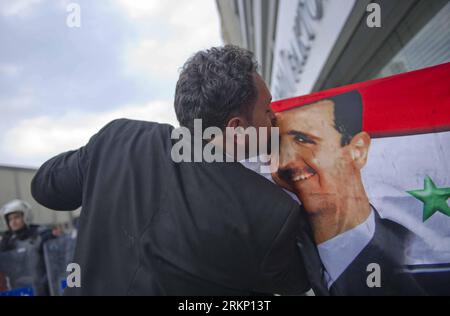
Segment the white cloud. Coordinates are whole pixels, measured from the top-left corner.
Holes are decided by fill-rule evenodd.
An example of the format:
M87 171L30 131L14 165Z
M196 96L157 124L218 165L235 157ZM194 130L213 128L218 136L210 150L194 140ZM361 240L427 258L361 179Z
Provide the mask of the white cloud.
M36 4L37 4L42 1L40 0L2 0L0 3L0 14L4 16L26 16L32 12L32 7Z
M59 153L69 150L78 148L86 144L91 136L100 130L104 125L113 120L119 118L126 118L151 121L176 125L176 119L172 103L164 101L154 101L142 106L135 105L131 105L119 108L112 111L100 113L90 113L74 112L68 113L60 117L42 116L34 118L22 120L13 128L5 133L1 143L0 152L4 156L9 157L10 164L19 165L39 165L51 157Z
M2 63L0 63L0 76L6 76L11 77L19 75L20 67L14 64Z
M167 1L143 0L118 0L118 4L122 7L131 18L136 19L141 19L151 17L163 12L164 4Z
M128 48L126 55L126 73L133 75L141 76L159 79L168 79L175 80L179 69L187 58L194 52L185 48L181 48L179 43L172 41L161 42L149 39L145 39L134 45Z
M3 119L9 115L14 113L18 114L27 111L32 110L36 94L35 90L31 87L27 86L24 83L23 87L19 88L17 92L11 95L0 93L0 112ZM7 75L9 76L16 76L17 69L13 68L6 72L13 72ZM3 74L0 68L0 76ZM4 120L0 121L4 124Z
M178 70L190 55L201 49L221 45L220 26L215 0L109 0L108 5L117 4L127 19L130 29L138 33L132 32L125 42L116 43L121 47L124 73L141 84L157 80L161 82L161 87L174 87L178 74ZM44 112L39 117L15 119L22 112L35 105L37 94L27 90L13 97L0 95L0 104L3 115L8 114L14 127L0 133L0 163L12 165L37 166L52 156L64 151L77 148L86 144L90 137L109 121L122 117L176 124L172 101L151 101L142 105L130 105L102 113L72 111L58 117ZM0 0L0 16L23 17L30 15L38 4L56 5L63 11L69 0L48 1L36 0ZM23 76L22 63L13 64L0 64L0 76ZM174 94L160 96L164 99L170 99Z
M176 0L154 1L131 1L119 0L119 4L123 6L130 17L142 19L142 23L150 23L153 27L160 24L164 29L164 37L161 36L161 30L156 29L146 33L140 40L129 45L126 49L124 59L126 73L155 78L169 79L175 81L178 75L178 71L185 61L196 51L214 46L221 45L220 26L215 1L211 0L198 0L182 1Z

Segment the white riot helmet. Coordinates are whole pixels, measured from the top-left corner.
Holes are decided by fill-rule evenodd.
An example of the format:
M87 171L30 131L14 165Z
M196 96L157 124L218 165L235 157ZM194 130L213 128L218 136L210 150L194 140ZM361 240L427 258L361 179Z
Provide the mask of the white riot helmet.
M31 212L31 208L30 204L25 201L19 199L15 199L5 204L1 209L2 214L6 224L9 228L7 217L10 213L20 212L24 215L23 216L25 223L27 223L27 220Z

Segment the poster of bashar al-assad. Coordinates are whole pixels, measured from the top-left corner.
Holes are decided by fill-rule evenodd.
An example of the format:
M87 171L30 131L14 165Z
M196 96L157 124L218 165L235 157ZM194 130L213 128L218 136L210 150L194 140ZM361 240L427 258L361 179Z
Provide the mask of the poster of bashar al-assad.
M450 193L450 64L444 64L436 67L321 92L306 96L273 102L280 131L280 150L278 171L272 175L274 180L297 195L307 213L319 254L326 270L325 277L328 289L335 294L349 295L372 294L450 294L450 209L448 202Z

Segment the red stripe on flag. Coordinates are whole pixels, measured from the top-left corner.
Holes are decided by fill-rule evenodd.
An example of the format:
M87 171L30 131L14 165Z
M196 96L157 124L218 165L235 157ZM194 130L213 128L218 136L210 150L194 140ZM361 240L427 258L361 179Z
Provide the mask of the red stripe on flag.
M446 131L450 131L450 62L441 65L393 76L340 87L304 96L272 102L272 107L275 112L285 111L300 106L310 104L329 97L353 90L359 90L362 97L364 106L363 117L363 129L374 137L406 135Z

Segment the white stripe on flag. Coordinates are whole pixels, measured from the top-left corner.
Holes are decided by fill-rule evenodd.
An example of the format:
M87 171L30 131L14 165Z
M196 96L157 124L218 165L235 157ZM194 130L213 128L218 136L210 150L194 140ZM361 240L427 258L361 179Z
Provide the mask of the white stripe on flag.
M369 154L368 162L362 173L364 184L371 202L379 212L381 217L389 219L405 226L415 234L408 243L406 251L406 264L411 265L445 263L450 263L450 217L439 212L423 223L423 203L406 192L416 190L424 190L424 179L429 175L438 188L450 188L450 132L441 133L412 135L414 136L389 137L373 139Z

